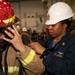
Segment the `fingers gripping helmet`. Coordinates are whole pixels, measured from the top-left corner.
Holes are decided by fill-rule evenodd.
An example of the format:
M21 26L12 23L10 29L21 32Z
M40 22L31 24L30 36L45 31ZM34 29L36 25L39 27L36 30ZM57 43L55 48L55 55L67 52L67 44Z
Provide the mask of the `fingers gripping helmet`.
M14 15L14 11L12 7L9 3L4 0L0 0L0 28L3 27L5 27L13 23L18 21L18 18Z
M52 25L56 24L56 23L61 21L64 20L68 19L74 16L74 14L70 6L67 4L63 2L58 2L54 4L50 7L50 8L48 12L48 20L44 23L47 25Z

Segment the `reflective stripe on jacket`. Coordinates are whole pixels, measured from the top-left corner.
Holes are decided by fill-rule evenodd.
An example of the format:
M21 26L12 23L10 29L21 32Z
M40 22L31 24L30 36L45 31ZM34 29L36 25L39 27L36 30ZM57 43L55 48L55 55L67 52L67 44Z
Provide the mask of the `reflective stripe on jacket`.
M19 68L20 64L18 60L19 58L20 62L22 62L23 67L24 67L27 74L28 75L41 75L43 73L44 69L45 69L41 59L40 60L39 55L36 54L34 50L27 46L25 46L25 48L24 52L20 53L16 52L17 51L13 48L11 47L10 46L7 54L7 58L8 70L8 75L18 75ZM5 52L4 52L2 57L2 61L3 71L5 71L4 66L4 58ZM17 58L18 58L18 59L17 60ZM39 66L39 64L40 64L40 65ZM25 74L24 73L24 75L25 75Z

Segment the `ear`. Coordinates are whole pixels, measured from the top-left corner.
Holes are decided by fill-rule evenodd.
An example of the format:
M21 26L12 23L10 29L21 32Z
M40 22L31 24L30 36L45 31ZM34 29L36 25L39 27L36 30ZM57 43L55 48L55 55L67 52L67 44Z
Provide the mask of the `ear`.
M63 25L65 29L66 27L67 29L68 25L64 23Z

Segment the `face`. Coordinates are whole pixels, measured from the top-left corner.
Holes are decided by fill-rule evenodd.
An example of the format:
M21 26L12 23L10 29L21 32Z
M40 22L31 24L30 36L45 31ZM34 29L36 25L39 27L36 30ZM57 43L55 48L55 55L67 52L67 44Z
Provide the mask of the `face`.
M66 32L67 25L63 24L60 22L54 25L50 25L48 26L49 34L52 36L50 37L55 37L53 38L57 37L64 36Z

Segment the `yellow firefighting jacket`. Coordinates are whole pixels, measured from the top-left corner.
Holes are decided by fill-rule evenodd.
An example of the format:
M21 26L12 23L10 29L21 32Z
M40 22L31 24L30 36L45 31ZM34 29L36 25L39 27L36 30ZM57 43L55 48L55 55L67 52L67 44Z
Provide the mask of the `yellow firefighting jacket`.
M8 71L8 75L18 75L20 63L21 62L27 74L28 75L41 75L43 73L44 69L45 69L41 59L40 60L39 55L36 54L34 50L27 46L25 46L25 50L21 53L16 51L13 47L9 47L7 55L7 59ZM5 72L4 64L5 56L5 52L7 51L5 51L2 56L2 63L3 71ZM19 58L20 62L18 60ZM26 75L25 72L24 75ZM18 58L18 59L17 60L17 58Z

